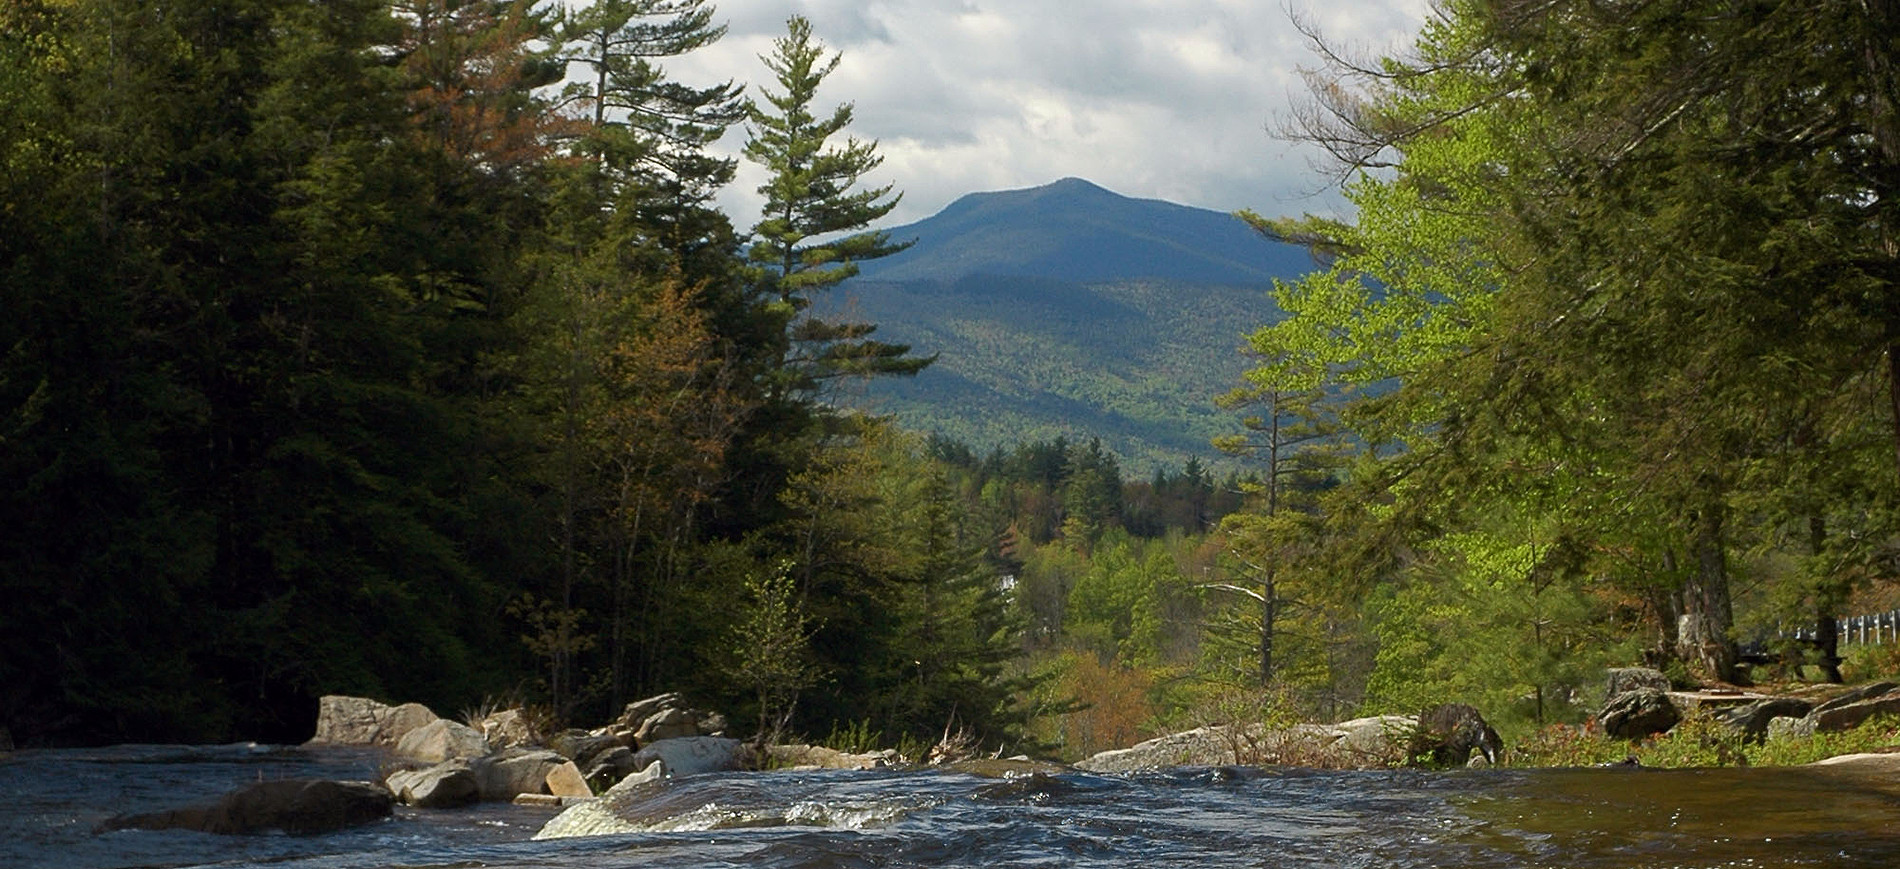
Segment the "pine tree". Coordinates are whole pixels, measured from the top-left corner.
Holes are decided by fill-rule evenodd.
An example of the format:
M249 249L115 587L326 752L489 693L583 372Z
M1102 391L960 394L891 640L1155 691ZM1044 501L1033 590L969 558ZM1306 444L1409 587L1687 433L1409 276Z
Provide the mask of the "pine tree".
M908 356L909 347L873 341L874 324L823 320L807 313L819 294L857 274L857 262L898 253L910 243L892 241L887 232L865 229L895 208L902 196L892 196L892 185L856 190L863 177L882 163L874 143L848 137L841 147L829 143L852 122L853 105L844 103L822 119L812 113L817 90L842 59L814 39L809 21L796 15L787 21L787 35L775 40L773 54L762 57L782 92L763 91L768 109L751 102L745 155L772 173L760 190L766 201L748 258L762 269L767 295L775 297L778 314L788 324L787 391L810 392L824 379L842 375L915 374L932 360Z
M1241 420L1248 433L1218 437L1213 444L1228 454L1254 456L1264 462L1264 475L1254 494L1259 502L1254 509L1230 515L1222 521L1233 553L1246 568L1249 586L1221 583L1212 587L1244 595L1260 605L1257 680L1262 688L1272 685L1275 671L1274 651L1278 617L1286 602L1281 573L1312 566L1296 564L1303 547L1310 557L1314 505L1295 503L1296 484L1304 482L1311 490L1340 465L1342 427L1337 408L1347 400L1342 389L1326 372L1273 355L1271 337L1262 335L1255 351L1262 363L1245 374L1246 383L1217 398L1223 408L1251 408L1259 411Z
M645 195L701 204L732 179L735 162L708 154L706 148L746 115L740 87L730 82L698 88L668 78L659 60L680 56L712 44L724 36L726 27L712 23L713 7L704 0L599 0L567 14L559 31L566 46L561 58L569 65L582 65L588 76L565 87L562 102L586 110L592 131L584 147L596 161L625 175L620 183L646 186Z

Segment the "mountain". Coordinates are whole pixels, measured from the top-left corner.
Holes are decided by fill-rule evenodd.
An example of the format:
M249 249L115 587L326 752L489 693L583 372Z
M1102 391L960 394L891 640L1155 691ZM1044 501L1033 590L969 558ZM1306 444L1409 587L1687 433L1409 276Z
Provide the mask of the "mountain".
M1265 242L1254 230L1231 214L1159 201L1124 197L1081 179L1067 178L1039 188L965 195L927 220L890 230L893 240L916 239L914 246L902 254L861 264L862 279L889 282L954 280L974 275L1046 278L1083 284L1142 279L1237 285L1269 285L1273 279L1310 270L1313 261L1303 247Z
M896 417L909 428L952 436L981 450L1062 435L1074 442L1098 436L1132 474L1178 469L1191 456L1217 462L1210 438L1239 428L1234 414L1214 408L1213 397L1235 385L1248 363L1239 351L1246 334L1280 315L1269 294L1273 279L1295 277L1315 267L1305 248L1265 239L1239 219L1221 212L1119 195L1073 177L1038 188L967 195L928 219L890 231L894 239L916 241L901 254L862 264L862 273L820 303L820 313L877 323L879 339L911 344L916 354L938 354L937 362L913 379L882 378L839 400Z

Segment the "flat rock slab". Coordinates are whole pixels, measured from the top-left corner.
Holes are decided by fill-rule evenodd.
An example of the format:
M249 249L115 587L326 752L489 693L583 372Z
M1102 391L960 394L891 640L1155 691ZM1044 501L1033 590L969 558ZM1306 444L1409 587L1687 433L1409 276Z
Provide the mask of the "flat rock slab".
M296 779L260 782L229 793L213 804L116 818L105 823L104 829L190 830L218 834L250 834L279 831L300 835L323 833L380 820L391 815L394 798L383 785L371 782Z
M1771 695L1740 691L1669 691L1665 694L1673 704L1686 715L1695 710L1717 710L1746 705L1769 699Z

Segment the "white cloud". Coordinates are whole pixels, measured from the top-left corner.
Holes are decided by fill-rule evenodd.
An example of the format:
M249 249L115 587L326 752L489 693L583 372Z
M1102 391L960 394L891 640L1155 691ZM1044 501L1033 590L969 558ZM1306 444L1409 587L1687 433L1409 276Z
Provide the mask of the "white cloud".
M1252 0L734 0L715 1L730 33L720 43L669 63L670 72L688 83L765 80L760 60L791 14L806 15L818 37L845 59L819 92L819 110L850 101L857 108L851 135L877 141L885 162L874 178L905 192L904 200L886 223L894 225L927 217L965 193L1036 186L1067 176L1081 176L1118 192L1224 210L1247 207L1273 214L1333 209L1337 199L1305 196L1321 183L1301 150L1272 139L1266 128L1302 90L1297 69L1316 62L1282 5ZM1401 46L1425 17L1429 0L1295 0L1306 17L1343 45L1375 50ZM722 201L742 229L754 220L762 171L748 164ZM721 146L736 155L745 133L735 128Z

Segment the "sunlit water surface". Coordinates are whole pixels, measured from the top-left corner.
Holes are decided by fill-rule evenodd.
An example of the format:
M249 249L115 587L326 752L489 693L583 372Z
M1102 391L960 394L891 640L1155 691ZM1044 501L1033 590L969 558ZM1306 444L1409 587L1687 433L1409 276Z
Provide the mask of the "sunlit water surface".
M1190 769L1126 776L1064 774L1002 779L951 772L788 772L702 776L668 782L627 812L641 832L540 841L531 838L555 811L498 804L453 811L399 810L391 820L325 836L215 836L193 832L96 831L108 817L209 801L249 781L294 777L374 779L384 758L371 751L240 746L204 747L122 746L103 749L19 752L0 761L0 867L416 867L983 867L1030 866L1365 867L1900 867L1900 782L1807 769L1659 771L1633 769L1339 772L1244 768Z

